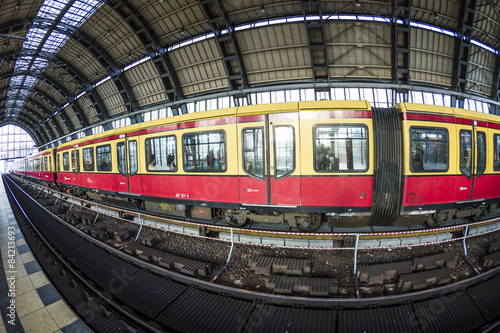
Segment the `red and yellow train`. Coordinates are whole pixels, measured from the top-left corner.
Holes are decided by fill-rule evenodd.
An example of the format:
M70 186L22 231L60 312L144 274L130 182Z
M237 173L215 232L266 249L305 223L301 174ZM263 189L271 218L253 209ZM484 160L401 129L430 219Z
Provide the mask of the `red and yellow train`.
M209 219L220 216L231 226L243 226L247 221L277 223L288 222L290 226L307 231L316 230L323 221L333 225L374 225L383 226L427 223L432 226L457 217L479 218L486 213L495 211L500 201L500 117L456 108L401 103L392 108L373 108L366 101L317 101L248 106L181 115L133 125L78 139L29 157L17 163L13 172L67 189L78 195L170 215Z

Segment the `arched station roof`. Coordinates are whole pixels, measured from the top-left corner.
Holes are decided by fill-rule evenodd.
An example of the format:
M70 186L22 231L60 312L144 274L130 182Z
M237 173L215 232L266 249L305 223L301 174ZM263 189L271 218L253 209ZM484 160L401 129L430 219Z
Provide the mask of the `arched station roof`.
M77 132L91 133L92 126L103 125L104 130L112 128L111 120L129 116L132 122L143 121L139 111L161 105L169 106L174 114L187 112L186 104L191 100L224 94L233 98L235 105L247 100L248 93L262 89L285 89L289 87L309 87L319 91L344 86L389 87L402 94L416 88L450 92L454 105L461 106L465 98L472 96L491 103L491 112L497 112L499 103L500 45L500 0L436 0L318 1L243 0L239 1L217 0L2 0L0 7L0 124L21 124L37 140L37 144L44 145L64 136L75 137Z

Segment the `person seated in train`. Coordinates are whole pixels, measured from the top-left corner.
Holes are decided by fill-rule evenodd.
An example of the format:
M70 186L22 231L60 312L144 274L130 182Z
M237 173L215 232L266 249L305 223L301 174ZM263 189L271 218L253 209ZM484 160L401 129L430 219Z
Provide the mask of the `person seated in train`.
M246 172L251 173L253 172L253 163L251 161L247 160L246 162L245 160L245 164L244 167Z
M214 166L215 158L213 150L212 150L207 154L206 159L207 169L211 170Z
M412 151L412 169L415 170L423 170L423 149L419 146L421 145L416 145L414 149Z
M330 167L330 161L326 153L326 150L320 152L319 155L317 162L317 169L320 170L328 170Z
M186 170L195 170L197 169L196 165L194 161L190 161L192 162L186 162Z
M333 154L331 154L330 159L330 170L339 170L339 161L338 157L337 157Z
M156 169L156 159L154 154L151 154L150 161L150 163L148 165L148 170L152 170Z
M175 158L173 154L169 154L167 157L167 161L168 169L171 170L175 170L176 167Z
M218 159L214 161L214 169L217 170L224 170L225 168L225 157L223 156Z

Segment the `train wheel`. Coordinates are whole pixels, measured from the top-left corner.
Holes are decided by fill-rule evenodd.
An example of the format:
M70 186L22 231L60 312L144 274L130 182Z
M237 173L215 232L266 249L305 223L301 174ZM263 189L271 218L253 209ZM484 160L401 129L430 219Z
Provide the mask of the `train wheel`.
M315 214L305 218L301 217L297 218L297 229L298 229L305 232L311 232L316 231L319 227L321 223L321 216L317 214Z
M234 227L241 227L247 223L248 222L248 218L244 215L242 214L238 214L236 219L234 215L226 215L224 219L229 226Z

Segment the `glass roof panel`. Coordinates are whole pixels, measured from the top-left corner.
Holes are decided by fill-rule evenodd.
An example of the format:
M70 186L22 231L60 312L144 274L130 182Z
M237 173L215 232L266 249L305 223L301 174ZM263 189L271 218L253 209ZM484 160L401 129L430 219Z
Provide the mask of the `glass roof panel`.
M37 16L41 18L45 18L51 20L55 20L59 15L61 11L66 5L69 1L70 0L46 0L40 9Z
M73 5L65 14L61 20L61 22L78 28L100 7L104 4L99 0L90 0L88 1L76 1Z
M57 53L62 46L63 45L64 45L69 38L68 36L60 33L56 31L52 31L52 32L42 47L42 51L47 52L53 54Z

